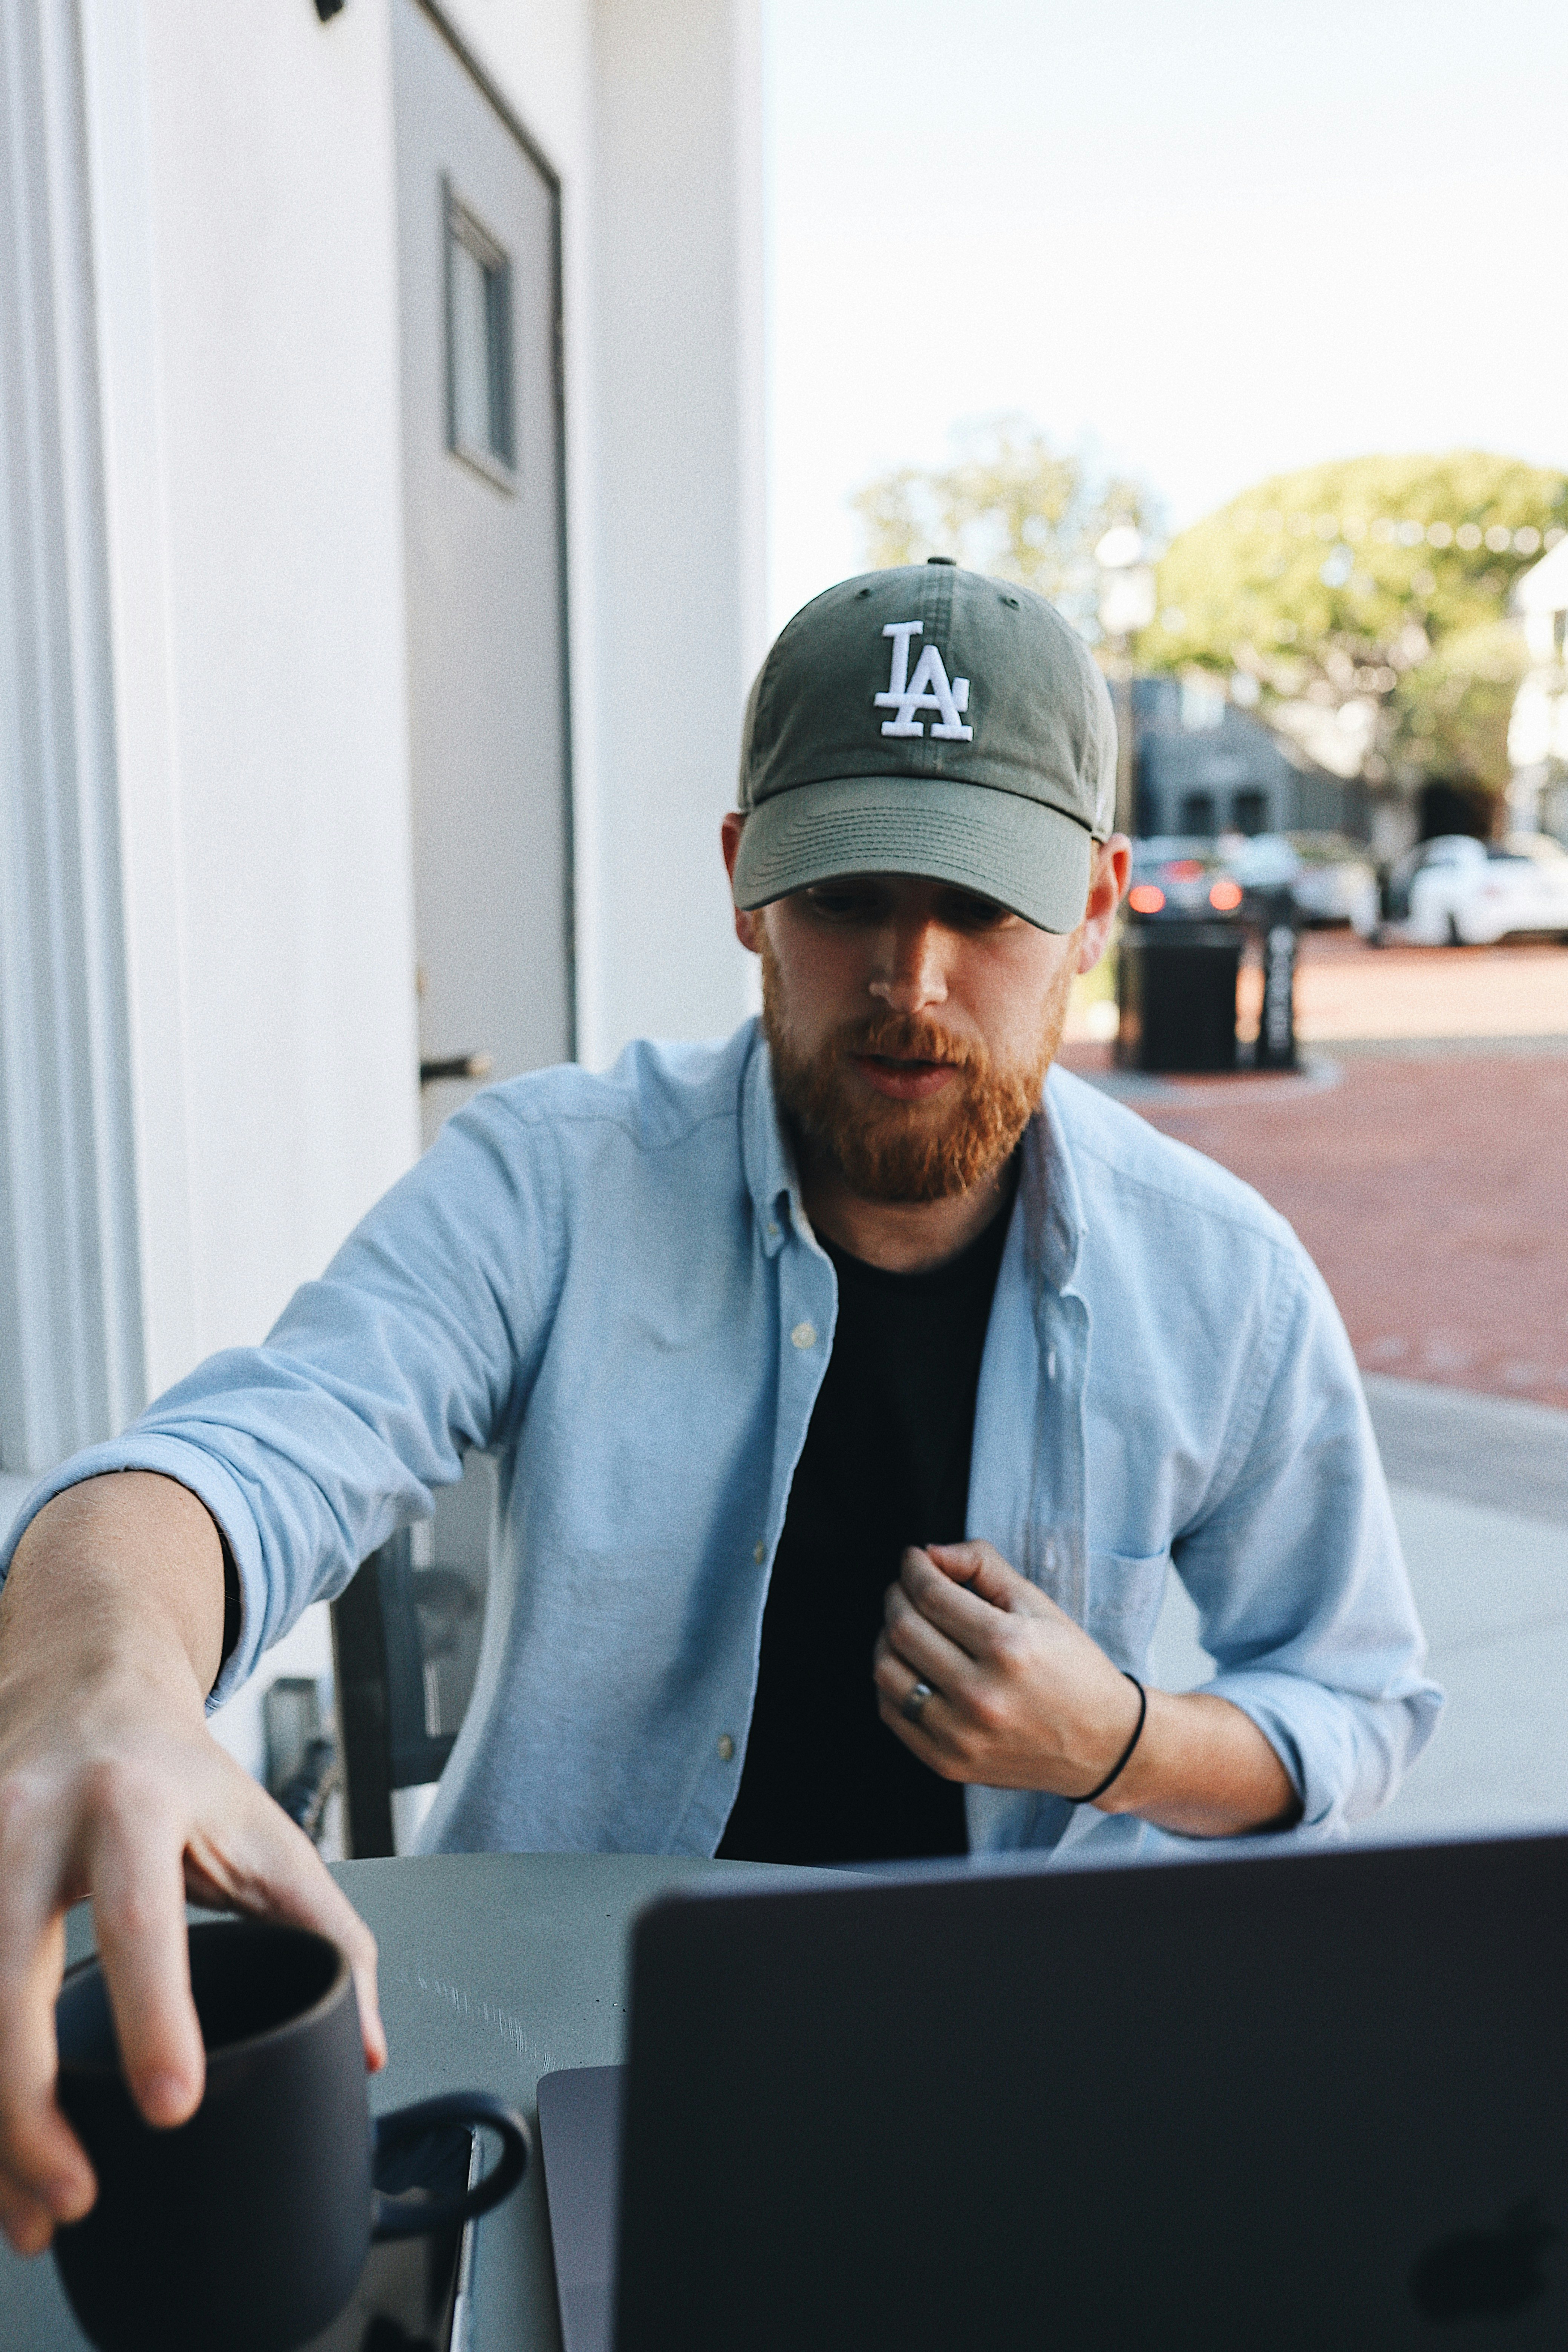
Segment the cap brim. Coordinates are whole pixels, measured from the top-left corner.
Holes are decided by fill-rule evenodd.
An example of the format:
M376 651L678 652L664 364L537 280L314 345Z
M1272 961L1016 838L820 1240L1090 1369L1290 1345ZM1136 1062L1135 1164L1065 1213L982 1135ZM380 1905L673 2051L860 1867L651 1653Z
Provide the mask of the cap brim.
M1046 803L1008 792L948 779L886 777L837 778L776 792L747 814L732 882L735 904L748 911L835 876L868 873L905 874L950 883L989 898L1049 933L1071 932L1084 918L1091 868L1092 835L1083 824Z

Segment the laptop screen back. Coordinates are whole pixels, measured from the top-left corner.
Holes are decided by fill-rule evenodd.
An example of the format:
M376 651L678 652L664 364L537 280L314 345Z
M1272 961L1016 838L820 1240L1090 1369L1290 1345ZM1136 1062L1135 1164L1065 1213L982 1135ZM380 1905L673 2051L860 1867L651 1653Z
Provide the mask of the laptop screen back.
M1089 2347L1394 2347L1468 2341L1560 2347L1568 2336L1568 1838L1451 1846L1264 1854L1145 1868L852 1883L827 1890L680 1895L650 1908L636 1929L618 2264L618 2352L729 2343L753 2352L926 2351L968 2344Z

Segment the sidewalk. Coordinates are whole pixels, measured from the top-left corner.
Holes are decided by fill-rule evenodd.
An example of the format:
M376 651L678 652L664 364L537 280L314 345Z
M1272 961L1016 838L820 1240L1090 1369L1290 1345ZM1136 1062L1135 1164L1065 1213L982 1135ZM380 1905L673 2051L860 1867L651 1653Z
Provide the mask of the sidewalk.
M1264 1077L1191 1081L1135 1103L1152 1125L1223 1163L1258 1189L1292 1224L1330 1284L1363 1370L1568 1407L1568 1184L1563 1146L1568 1129L1568 1052L1500 1055L1474 1040L1447 1055L1364 1056L1341 1063L1336 1083L1317 1086Z
M1433 1741L1392 1803L1356 1833L1372 1838L1568 1827L1568 1413L1417 1390L1412 1383L1372 1381L1367 1386L1416 1601L1430 1644L1429 1667L1448 1698ZM1154 1678L1176 1688L1196 1686L1212 1670L1196 1640L1196 1612L1173 1577L1154 1644ZM1509 1492L1514 1507L1500 1507L1493 1496Z

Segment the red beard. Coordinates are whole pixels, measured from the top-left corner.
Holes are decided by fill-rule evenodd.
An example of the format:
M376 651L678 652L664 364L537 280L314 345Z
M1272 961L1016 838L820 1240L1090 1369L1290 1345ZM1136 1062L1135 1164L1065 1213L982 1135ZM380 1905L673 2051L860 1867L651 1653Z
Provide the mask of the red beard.
M852 1192L862 1199L909 1204L956 1198L1001 1170L1040 1103L1044 1080L1065 1024L1071 973L1066 967L1050 991L1039 1048L1028 1065L997 1069L982 1044L952 1036L930 1017L889 1013L843 1024L811 1058L797 1053L789 1033L777 961L764 934L763 950L763 1026L771 1052L776 1100L808 1141L834 1160ZM867 1101L863 1090L851 1090L851 1058L867 1054L933 1060L954 1066L957 1079L927 1102Z

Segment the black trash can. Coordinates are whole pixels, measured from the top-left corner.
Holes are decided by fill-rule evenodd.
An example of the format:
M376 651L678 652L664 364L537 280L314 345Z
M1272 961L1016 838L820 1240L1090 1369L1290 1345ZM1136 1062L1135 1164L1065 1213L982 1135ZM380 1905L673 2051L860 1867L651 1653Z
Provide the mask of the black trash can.
M1239 924L1170 918L1125 925L1121 944L1118 975L1119 1029L1115 1056L1119 1064L1144 1072L1203 1073L1234 1070L1237 1063L1237 975L1244 935Z

